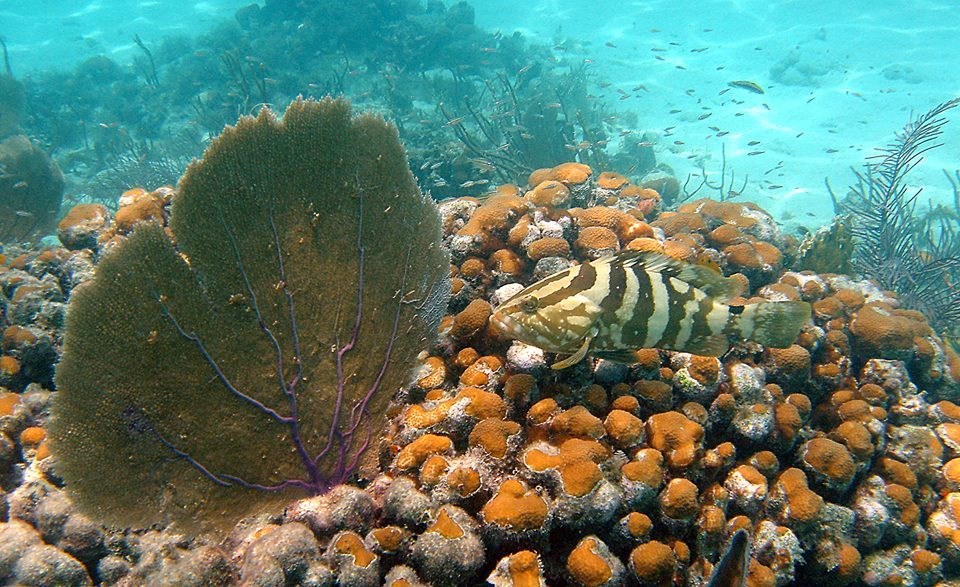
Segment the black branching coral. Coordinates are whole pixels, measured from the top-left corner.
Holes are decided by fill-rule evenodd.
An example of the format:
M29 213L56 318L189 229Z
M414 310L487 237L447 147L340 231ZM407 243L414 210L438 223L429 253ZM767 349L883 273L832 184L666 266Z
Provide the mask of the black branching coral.
M440 247L441 225L433 202L419 193L393 126L371 115L352 118L345 100L293 102L280 122L268 110L228 128L184 175L170 216L170 237L158 224L143 225L99 263L94 280L76 291L70 306L50 431L58 468L79 505L104 520L129 525L176 521L187 528L226 528L242 516L270 509L297 497L321 493L355 474L364 451L378 443L389 402L436 331L449 296L449 257Z

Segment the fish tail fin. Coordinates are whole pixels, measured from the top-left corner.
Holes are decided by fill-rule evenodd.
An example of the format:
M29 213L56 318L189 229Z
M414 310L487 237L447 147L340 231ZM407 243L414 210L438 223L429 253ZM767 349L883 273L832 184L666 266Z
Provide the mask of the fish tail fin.
M734 328L744 338L758 343L768 347L781 348L788 347L794 343L804 324L811 318L811 306L805 301L789 301L787 302L762 302L742 306L742 311L737 315L733 316ZM732 305L731 310L738 308Z

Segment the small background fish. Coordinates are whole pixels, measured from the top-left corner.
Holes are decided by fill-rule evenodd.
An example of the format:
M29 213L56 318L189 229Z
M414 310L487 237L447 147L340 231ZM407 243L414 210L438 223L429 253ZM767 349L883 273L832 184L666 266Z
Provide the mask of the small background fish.
M526 288L497 307L491 318L493 325L505 335L550 352L573 354L552 366L557 370L577 363L587 354L630 362L634 349L657 348L689 352L700 355L721 356L734 340L751 340L770 347L786 347L793 343L802 326L810 318L810 306L805 302L761 302L732 307L725 302L739 293L740 283L706 267L680 262L659 254L627 251L579 265L552 275Z

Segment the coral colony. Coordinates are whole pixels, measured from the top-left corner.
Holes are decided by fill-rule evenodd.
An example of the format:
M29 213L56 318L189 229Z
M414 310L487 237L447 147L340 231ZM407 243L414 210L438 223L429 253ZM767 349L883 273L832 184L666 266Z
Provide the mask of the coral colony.
M448 256L439 246L440 230L434 204L418 194L392 127L370 116L351 120L345 101L294 102L280 123L266 109L259 118L243 120L213 143L205 159L190 168L171 204L169 237L157 224L135 231L105 256L92 283L75 295L56 384L63 393L53 407L51 442L77 499L104 518L122 521L173 518L186 525L231 524L239 517L264 507L254 495L263 493L268 504L295 495L316 495L354 476L379 427L392 390L400 386L427 333L435 331L446 299ZM127 463L122 473L104 479L92 465L111 454ZM102 363L111 352L123 353L123 366ZM149 389L135 382L146 370L155 384ZM251 157L277 175L265 180ZM93 409L102 415L91 423L78 416ZM112 347L95 334L112 331ZM314 311L331 316L329 320L315 320ZM176 361L156 361L158 356L177 357ZM372 241L389 252L370 250Z

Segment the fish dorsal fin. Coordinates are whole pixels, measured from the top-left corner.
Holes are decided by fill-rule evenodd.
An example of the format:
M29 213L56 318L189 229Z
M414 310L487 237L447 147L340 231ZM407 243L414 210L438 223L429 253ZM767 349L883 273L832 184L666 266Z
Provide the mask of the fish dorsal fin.
M712 297L722 301L726 301L740 294L742 289L742 284L735 279L725 277L717 271L709 267L702 265L693 264L678 260L659 253L627 250L608 258L611 263L622 263L625 268L641 265L648 271L658 273L679 279L703 291Z
M587 336L578 350L572 355L551 365L551 368L555 370L561 370L571 366L579 362L584 359L588 352L593 338L592 336Z

